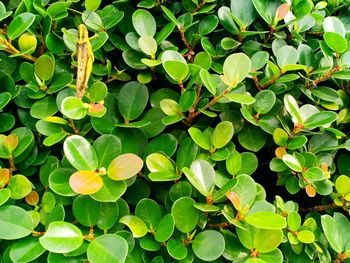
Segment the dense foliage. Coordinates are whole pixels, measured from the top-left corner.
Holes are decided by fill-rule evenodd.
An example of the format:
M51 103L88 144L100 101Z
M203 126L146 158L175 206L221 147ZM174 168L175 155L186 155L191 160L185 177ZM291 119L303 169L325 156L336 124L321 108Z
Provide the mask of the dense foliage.
M133 1L69 0L5 0L0 3L0 262L153 262L274 262L350 262L350 143L349 137L350 51L350 1L272 0L188 0L176 1L154 0Z

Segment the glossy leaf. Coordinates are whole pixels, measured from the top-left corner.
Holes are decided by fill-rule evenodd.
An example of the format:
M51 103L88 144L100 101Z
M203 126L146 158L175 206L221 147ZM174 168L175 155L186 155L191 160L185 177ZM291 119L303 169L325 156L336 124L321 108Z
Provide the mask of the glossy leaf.
M67 253L72 251L80 247L83 242L83 236L80 229L74 225L66 222L52 222L49 226L46 232L43 236L39 238L40 244L47 250L51 252L58 253Z
M143 161L137 155L133 154L122 154L114 159L110 164L108 168L108 176L114 180L124 180L132 177L136 175L142 169L143 165Z
M93 148L87 140L83 137L79 135L73 135L68 137L65 141L63 145L63 149L66 157L72 166L78 170L86 170L93 171L98 168L98 159L96 154Z

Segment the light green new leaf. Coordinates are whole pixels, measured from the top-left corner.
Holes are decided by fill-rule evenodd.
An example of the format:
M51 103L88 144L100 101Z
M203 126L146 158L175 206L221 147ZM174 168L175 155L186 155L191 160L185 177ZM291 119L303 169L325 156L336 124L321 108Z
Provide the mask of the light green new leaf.
M188 167L183 168L183 171L190 182L202 195L207 197L211 195L214 189L215 185L215 172L211 164L204 160L195 160L191 165L190 169L186 168Z

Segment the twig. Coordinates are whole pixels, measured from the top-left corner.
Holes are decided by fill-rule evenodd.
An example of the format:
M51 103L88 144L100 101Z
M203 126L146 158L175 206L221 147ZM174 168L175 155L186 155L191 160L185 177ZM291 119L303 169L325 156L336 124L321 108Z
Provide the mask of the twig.
M299 208L299 212L314 212L323 211L329 209L334 209L340 207L335 204L336 203L333 203L325 205L320 205L309 208Z
M2 44L6 45L6 48L2 50L5 51L6 53L13 54L18 54L21 52L15 48L10 42L4 39L2 39L3 43ZM37 58L34 57L30 55L26 54L22 54L19 56L25 59L30 61L35 62ZM1 44L1 40L0 38L0 42Z
M78 129L76 127L73 120L71 119L69 119L69 125L73 130L76 135L79 135L80 133Z
M192 12L192 15L198 12L204 4L205 4L206 0L202 0L196 7Z
M183 26L179 26L178 29L181 36L181 39L183 43L187 49L188 50L186 54L183 56L187 57L190 62L193 63L195 54L193 50L193 47L188 43L186 39L184 30Z
M332 77L333 74L341 69L340 65L339 65L334 68L333 68L326 73L327 74L322 75L318 78L304 86L307 88L309 88L313 86L317 86L318 83L325 81Z
M217 228L225 228L230 226L230 223L228 222L224 222L222 223L218 223L208 224L208 227Z

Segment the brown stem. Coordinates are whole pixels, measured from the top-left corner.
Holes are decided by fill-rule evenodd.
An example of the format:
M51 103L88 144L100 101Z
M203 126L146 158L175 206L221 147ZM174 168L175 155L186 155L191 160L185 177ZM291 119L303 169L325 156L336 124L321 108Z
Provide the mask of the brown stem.
M228 222L224 222L222 223L218 223L208 224L208 227L215 228L226 228L230 226L230 223Z
M32 235L35 236L43 236L46 232L32 231Z
M192 15L198 12L204 4L205 4L206 0L202 0L196 7L192 12Z
M320 205L309 208L299 208L298 212L314 212L323 211L329 209L334 209L340 207L335 204L336 203L333 203L325 205Z
M94 235L94 228L95 227L91 226L90 225L89 234L84 236L84 239L88 239L92 241L95 240Z
M80 133L78 129L76 127L73 120L71 119L69 119L69 125L73 130L75 134L79 135Z
M193 63L194 59L195 52L194 54L193 48L187 41L185 36L185 32L183 26L179 26L178 29L181 36L181 39L183 43L187 49L188 50L186 54L183 56L187 57L190 62Z
M262 86L261 86L257 77L258 76L253 76L252 78L256 87L259 89L257 90L262 90Z
M275 29L272 25L270 28L269 34L265 42L268 42L272 37L275 31Z
M309 88L313 86L317 86L318 83L325 81L332 77L333 74L341 69L340 65L339 65L334 68L333 68L323 75L322 75L312 82L309 82L306 86L306 88Z
M2 50L10 54L18 54L21 52L15 48L11 43L11 42L5 39L1 39L0 37L0 43L4 44L6 47L6 48ZM27 60L34 62L36 61L36 58L30 55L26 54L23 54L19 56Z
M185 88L183 83L182 80L179 80L178 83L180 87L181 91L181 94L185 92Z
M11 177L13 172L17 170L16 166L15 168L14 159L12 155L10 155L12 156L8 159L10 167L9 169L10 177Z

